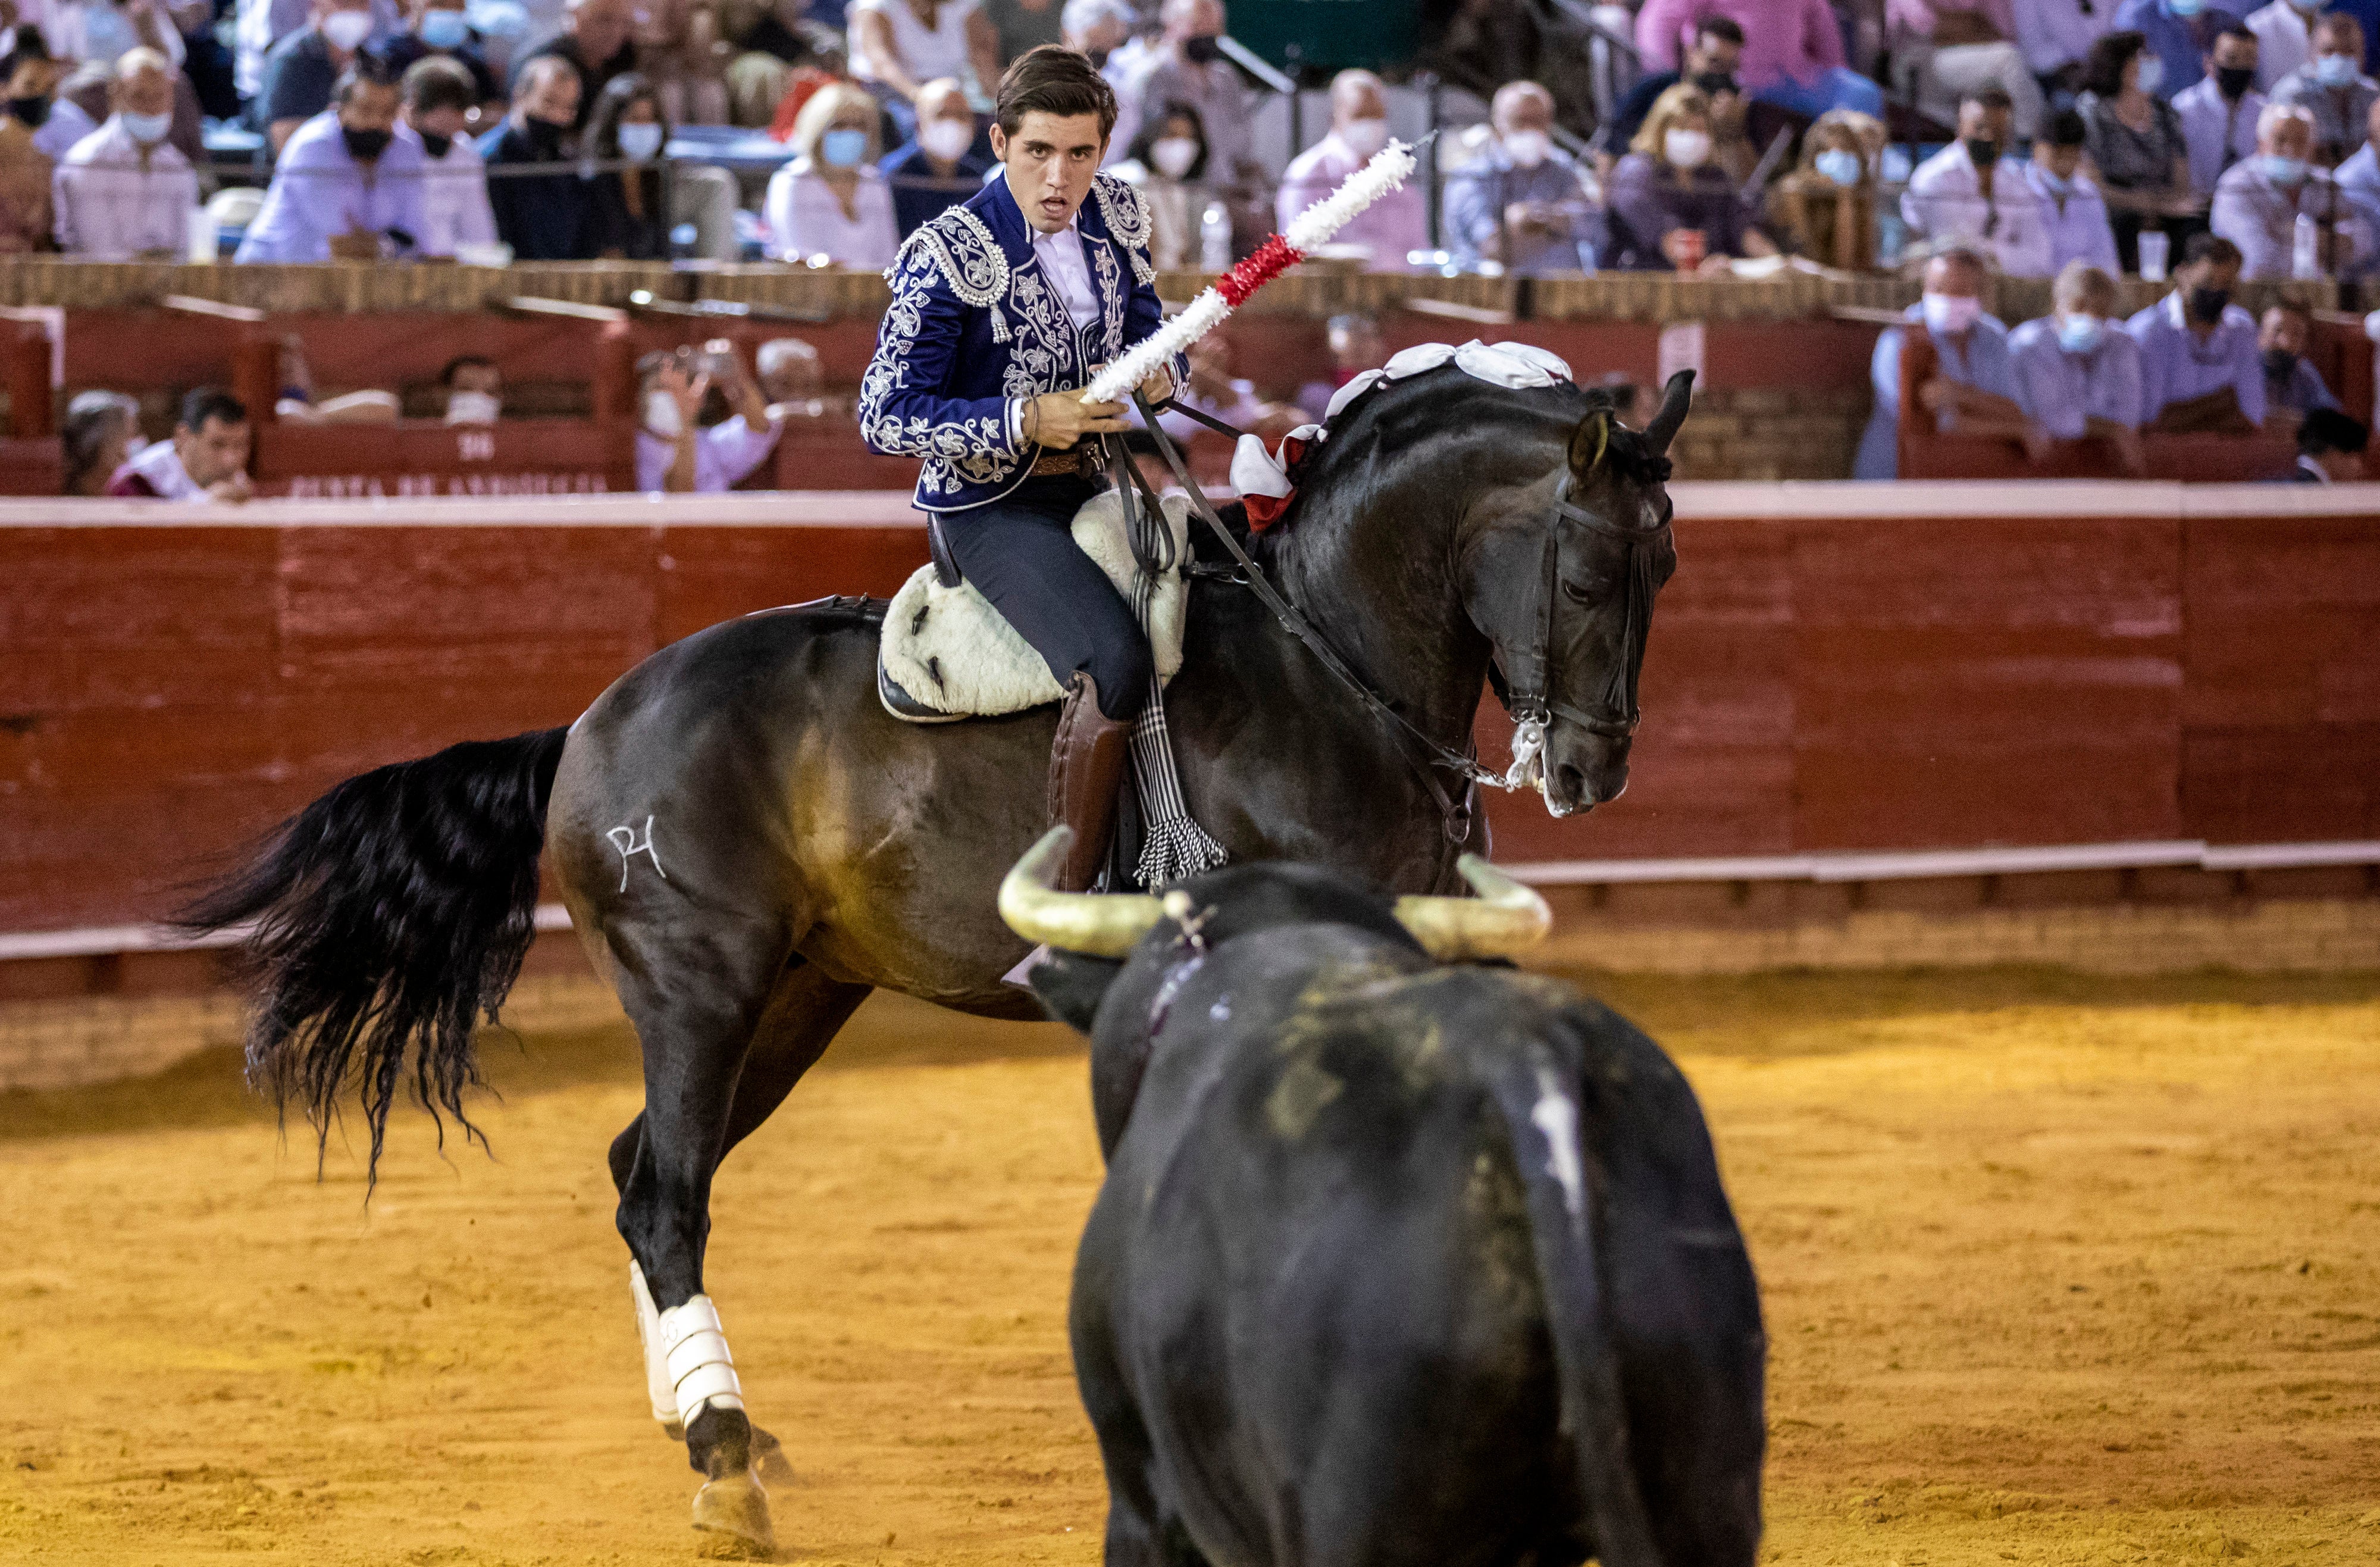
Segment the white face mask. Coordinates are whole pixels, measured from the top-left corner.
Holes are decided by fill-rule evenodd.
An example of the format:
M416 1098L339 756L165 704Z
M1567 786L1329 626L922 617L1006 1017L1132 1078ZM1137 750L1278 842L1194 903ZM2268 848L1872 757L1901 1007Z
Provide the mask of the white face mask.
M1389 128L1385 118L1362 118L1349 121L1339 128L1338 135L1357 156L1368 160L1383 149L1389 138Z
M497 422L501 408L500 399L494 395L478 390L455 390L449 395L443 421L450 425L491 425Z
M1525 169L1536 167L1545 161L1551 150L1550 138L1544 132L1532 129L1523 129L1506 133L1501 139L1505 151L1514 166Z
M621 156L629 161L641 162L650 160L661 152L663 140L663 128L656 123L622 123L616 128Z
M372 18L368 11L336 10L328 14L319 26L324 38L332 44L342 51L352 52L360 46L372 31Z
M1708 160L1711 151L1711 136L1706 131L1673 127L1665 132L1663 146L1665 158L1674 167L1689 170L1698 168Z
M923 124L917 138L922 150L931 157L945 162L954 162L965 155L974 141L975 130L972 123L950 119L939 119Z
M667 392L657 389L648 393L646 399L645 427L650 432L664 440L674 440L682 431L683 419L676 400Z
M1981 299L1970 297L1955 297L1928 292L1922 296L1922 307L1925 325L1933 332L1955 334L1972 328L1982 313Z
M1200 151L1199 142L1190 138L1161 138L1151 143L1150 155L1160 173L1172 179L1182 179L1197 161Z
M138 142L147 145L162 141L170 131L172 117L170 114L144 115L123 111L119 115L128 133Z

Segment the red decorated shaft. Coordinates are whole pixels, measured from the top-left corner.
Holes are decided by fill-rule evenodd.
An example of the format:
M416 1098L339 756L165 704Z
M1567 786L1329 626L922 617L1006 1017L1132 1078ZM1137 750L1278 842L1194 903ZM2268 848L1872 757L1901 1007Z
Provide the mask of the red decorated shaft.
M1281 272L1305 259L1304 253L1291 247L1282 236L1275 232L1254 251L1217 280L1216 290L1229 306L1235 310L1253 293Z

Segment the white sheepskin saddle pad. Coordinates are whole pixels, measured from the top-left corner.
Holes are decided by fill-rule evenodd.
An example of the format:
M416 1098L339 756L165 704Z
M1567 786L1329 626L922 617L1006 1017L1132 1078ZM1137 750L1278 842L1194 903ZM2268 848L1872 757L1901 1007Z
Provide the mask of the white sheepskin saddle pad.
M929 564L918 569L892 600L883 622L879 662L880 699L892 715L911 722L932 723L1009 714L1062 700L1064 692L1043 660L969 582L944 589ZM1153 656L1160 681L1169 680L1180 667L1189 591L1180 567L1188 560L1188 503L1182 497L1166 497L1162 509L1174 542L1176 567L1157 583L1149 616ZM1129 602L1136 568L1127 535L1122 497L1111 489L1085 504L1073 521L1073 539L1101 568ZM961 516L951 526L966 526Z

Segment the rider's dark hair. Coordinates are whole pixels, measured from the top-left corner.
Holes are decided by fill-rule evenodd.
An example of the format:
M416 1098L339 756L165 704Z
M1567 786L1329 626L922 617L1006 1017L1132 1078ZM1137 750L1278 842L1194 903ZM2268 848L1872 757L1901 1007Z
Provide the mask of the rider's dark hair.
M200 432L211 419L227 426L246 423L249 416L246 406L237 398L220 387L203 386L190 391L183 399L179 412L179 424L195 434Z
M1102 143L1113 129L1118 112L1114 91L1081 52L1055 44L1043 44L1018 57L1002 77L997 92L995 119L1004 137L1014 137L1026 115L1038 111L1061 117L1097 115Z

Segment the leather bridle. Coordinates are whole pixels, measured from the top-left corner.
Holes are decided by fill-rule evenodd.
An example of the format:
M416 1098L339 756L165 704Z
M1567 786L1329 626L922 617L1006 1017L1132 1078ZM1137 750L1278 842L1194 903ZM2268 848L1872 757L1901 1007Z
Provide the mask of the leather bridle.
M1516 655L1496 650L1515 670L1509 693L1491 661L1491 684L1516 722L1516 759L1523 755L1520 735L1535 724L1534 747L1541 747L1544 730L1557 714L1605 738L1627 738L1638 726L1637 685L1652 607L1655 543L1671 531L1668 516L1652 528L1630 528L1615 524L1570 500L1572 474L1563 472L1547 523L1545 562L1534 619L1535 645ZM1144 425L1187 499L1235 562L1242 581L1358 701L1386 723L1440 811L1446 840L1457 846L1470 840L1478 784L1518 787L1523 766L1502 773L1481 766L1471 740L1458 752L1431 738L1378 695L1267 576L1214 511L1157 415L1174 410L1230 436L1245 432L1172 400L1154 407L1135 392ZM1566 528L1585 528L1626 541L1623 657L1596 711L1584 711L1559 700L1551 688L1551 650L1561 537ZM1110 439L1111 465L1131 524L1138 508L1159 511L1159 499L1119 440ZM1465 782L1459 796L1437 776L1440 769Z

